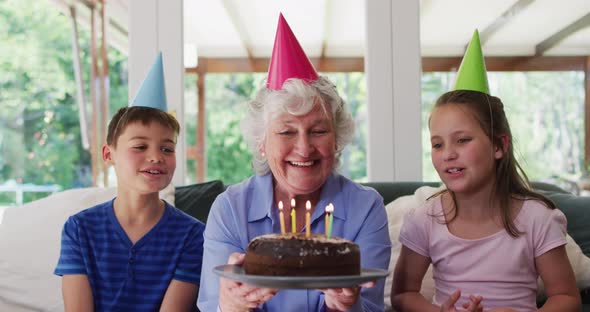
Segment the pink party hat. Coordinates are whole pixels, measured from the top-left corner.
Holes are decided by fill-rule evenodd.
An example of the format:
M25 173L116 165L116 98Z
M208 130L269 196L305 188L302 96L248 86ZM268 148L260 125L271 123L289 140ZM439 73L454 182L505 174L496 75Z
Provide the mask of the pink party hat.
M270 62L267 81L267 88L274 90L278 90L282 89L283 84L287 79L292 78L302 79L308 82L312 82L318 79L318 75L309 59L306 55L285 19L281 13L279 17L273 50Z

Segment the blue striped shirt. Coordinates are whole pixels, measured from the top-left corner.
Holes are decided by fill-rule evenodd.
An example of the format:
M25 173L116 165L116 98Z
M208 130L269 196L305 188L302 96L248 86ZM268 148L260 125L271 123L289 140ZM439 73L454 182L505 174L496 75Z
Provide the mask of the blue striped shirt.
M166 291L172 279L199 285L203 251L203 238L204 224L167 203L164 214L155 226L139 240L135 244L131 242L116 218L112 200L80 212L67 220L62 231L61 254L55 271L55 275L82 274L87 275L92 289L95 311L154 311L159 309Z

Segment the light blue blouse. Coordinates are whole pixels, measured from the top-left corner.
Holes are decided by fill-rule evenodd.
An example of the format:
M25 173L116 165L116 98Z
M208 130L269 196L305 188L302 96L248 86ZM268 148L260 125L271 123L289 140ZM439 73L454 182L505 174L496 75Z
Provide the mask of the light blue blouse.
M198 301L198 306L201 311L216 311L218 307L219 277L213 272L213 268L226 263L230 254L234 252L244 253L250 241L257 236L269 233L280 233L280 225L278 211L273 202L273 189L272 174L262 176L255 176L229 188L217 197L212 206L206 225L204 236L204 253ZM382 197L373 189L355 183L340 175L333 174L327 180L322 188L321 195L317 207L325 207L329 202L334 204L332 235L351 240L358 244L361 250L361 267L387 269L389 264L391 244L389 237L387 219ZM324 311L324 293L317 290L304 290L282 289L274 297L261 306L255 311ZM384 279L380 279L375 287L362 289L361 296L352 311L384 311ZM311 233L325 233L324 209L315 209L311 218Z

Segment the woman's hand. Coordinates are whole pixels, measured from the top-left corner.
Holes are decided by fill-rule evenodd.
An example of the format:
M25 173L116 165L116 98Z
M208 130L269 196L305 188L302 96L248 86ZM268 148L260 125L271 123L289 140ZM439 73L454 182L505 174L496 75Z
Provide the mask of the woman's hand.
M241 312L250 310L255 308L272 298L278 291L278 289L262 288L253 287L246 284L225 278L220 278L219 303L219 307L222 312L232 312L237 311ZM228 264L233 264L242 265L245 254L234 253L229 256Z
M362 287L369 288L374 286L376 282L369 282L356 287L342 288L324 289L320 289L320 291L324 292L325 297L325 304L328 312L335 311L346 311L350 309L357 301L360 294L360 290Z
M455 307L455 304L461 296L461 292L458 290L453 293L449 297L443 304L440 309L441 312L457 312L462 311L469 312L483 312L483 308L481 302L483 298L479 296L470 295L470 301L465 303L462 305L463 309L459 309Z

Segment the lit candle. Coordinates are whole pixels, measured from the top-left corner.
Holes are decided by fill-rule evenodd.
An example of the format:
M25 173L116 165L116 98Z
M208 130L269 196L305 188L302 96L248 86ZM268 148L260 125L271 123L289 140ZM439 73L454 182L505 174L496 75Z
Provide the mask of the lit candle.
M326 237L329 238L331 237L332 226L333 220L333 216L332 212L334 211L334 207L331 203L327 205L325 209L326 214L325 219Z
M306 230L306 237L308 237L309 238L311 234L310 229L310 218L311 214L310 212L311 208L311 204L309 200L306 203L306 226L305 224Z
M296 227L296 216L295 207L296 205L294 197L292 200L291 198L291 217L292 233L296 233L297 232Z
M278 204L280 221L281 230L281 234L285 234L286 232L285 222L284 218L283 207L283 202L281 201L280 200Z

